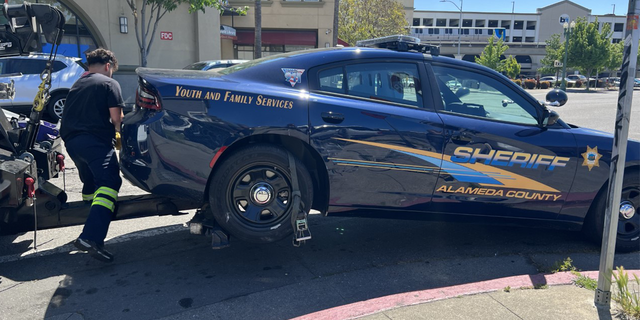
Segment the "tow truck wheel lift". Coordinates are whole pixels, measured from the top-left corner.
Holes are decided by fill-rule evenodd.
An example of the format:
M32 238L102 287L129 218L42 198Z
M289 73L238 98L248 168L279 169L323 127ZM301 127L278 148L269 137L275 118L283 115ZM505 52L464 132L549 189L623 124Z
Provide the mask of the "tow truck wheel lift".
M28 55L32 52L42 51L41 38L53 46L45 69L41 75L42 81L29 116L23 129L19 124L19 119L7 119L0 107L0 234L34 231L34 244L32 248L37 249L36 230L40 229L60 227L83 224L88 216L90 204L80 201L68 203L65 191L52 184L48 180L57 176L65 171L60 136L53 139L36 139L41 122L42 113L49 97L49 93L52 64L62 37L65 18L59 10L46 4L31 4L26 2L21 5L3 5L3 14L9 22L0 28L0 56ZM188 203L149 194L119 197L117 202L113 220L119 220L157 215L175 215L184 214L179 211L197 207L192 203ZM15 93L14 82L0 84L0 99L12 99ZM214 224L205 229L214 229Z

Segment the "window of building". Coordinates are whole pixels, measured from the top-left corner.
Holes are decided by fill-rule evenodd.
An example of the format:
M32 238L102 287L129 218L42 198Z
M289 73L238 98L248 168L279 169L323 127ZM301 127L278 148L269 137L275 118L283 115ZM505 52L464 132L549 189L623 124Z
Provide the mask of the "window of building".
M420 19L418 18L413 18L413 24L411 25L416 26L420 26Z
M535 30L536 28L536 21L527 21L526 24L527 25L526 30Z
M449 22L449 26L452 27L458 27L459 25L459 19L450 19Z
M474 34L479 35L484 34L482 33L483 29L474 29Z
M442 26L442 27L446 26L446 19L436 19L436 26Z
M488 27L498 27L498 20L489 20L488 25Z
M501 23L501 27L506 29L510 29L511 27L511 21L509 20L502 20Z
M386 63L370 63L350 65L346 66L347 84L347 94L379 101L385 101L406 104L417 107L422 107L422 92L418 89L421 87L419 74L417 65L406 63Z
M617 38L613 38L612 41L612 43L618 43L622 41L622 39Z
M514 21L514 29L517 30L523 30L524 26L524 21Z
M522 37L517 36L513 36L515 37L512 37L512 42L522 42Z
M431 18L424 18L423 21L423 25L426 26L433 26L433 19Z
M535 42L535 37L526 37L525 40L525 42L531 43Z
M463 21L463 25L461 26L466 27L472 27L472 24L473 20L469 19L464 19Z
M532 63L532 60L530 56L528 55L516 55L515 58L517 62L522 64L523 63Z
M485 20L475 20L475 27L484 27L485 25Z
M428 34L433 34L438 35L440 30L436 28L431 28L433 29L428 29Z
M614 26L614 32L622 32L624 29L624 24L622 23L615 23Z

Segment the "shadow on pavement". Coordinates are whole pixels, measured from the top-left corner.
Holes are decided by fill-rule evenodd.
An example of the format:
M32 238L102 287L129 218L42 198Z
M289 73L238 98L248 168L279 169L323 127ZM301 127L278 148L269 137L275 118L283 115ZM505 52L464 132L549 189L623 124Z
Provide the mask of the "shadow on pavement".
M597 268L598 248L580 238L578 233L553 230L476 225L472 224L365 219L312 217L311 224L314 239L299 248L292 247L290 239L267 245L255 245L232 240L232 247L221 250L211 250L207 237L190 235L187 230L107 245L116 256L114 264L105 264L94 260L85 254L58 254L3 264L1 275L21 285L0 287L0 300L13 302L4 310L11 319L62 316L76 313L90 319L154 319L164 317L189 318L199 316L210 319L290 318L350 303L398 293L442 287L525 274L535 274L570 255L578 268ZM627 269L639 269L636 257L623 255L622 259ZM32 297L15 303L9 297Z

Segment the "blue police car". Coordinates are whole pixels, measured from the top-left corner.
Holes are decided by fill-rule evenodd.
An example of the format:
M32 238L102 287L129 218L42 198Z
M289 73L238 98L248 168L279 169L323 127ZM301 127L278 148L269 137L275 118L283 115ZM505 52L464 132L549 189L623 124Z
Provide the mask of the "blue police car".
M325 215L339 215L423 219L457 216L476 217L488 221L532 222L581 230L598 241L602 235L612 135L564 123L558 116L504 76L476 64L438 56L438 50L403 37L375 40L360 47L318 49L266 57L210 73L182 70L138 69L139 81L136 109L124 119L121 164L126 178L150 193L190 201L202 209L203 218L239 239L256 242L272 242L292 234L298 210L316 209ZM639 250L640 242L640 142L629 141L617 239L618 250Z

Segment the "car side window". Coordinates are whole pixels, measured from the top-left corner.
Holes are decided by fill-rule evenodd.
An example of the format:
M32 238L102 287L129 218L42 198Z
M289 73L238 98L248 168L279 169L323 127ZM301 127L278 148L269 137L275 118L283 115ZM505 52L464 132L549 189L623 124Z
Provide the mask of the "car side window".
M41 74L46 66L46 60L26 59L12 59L7 65L6 69L7 73L12 73L33 74Z
M363 64L346 65L347 89L347 94L360 97L384 101L406 104L422 108L423 102L419 73L417 65L409 63L361 63Z
M344 86L344 75L342 67L337 67L335 68L327 69L323 70L318 73L319 79L320 90L338 93L345 93Z
M67 66L63 62L59 61L54 61L53 66L53 68L52 72L57 72L61 70L66 68Z
M520 124L533 125L538 125L536 108L519 93L501 83L500 81L487 75L466 70L437 66L433 66L434 71L444 107L443 111L477 117Z

